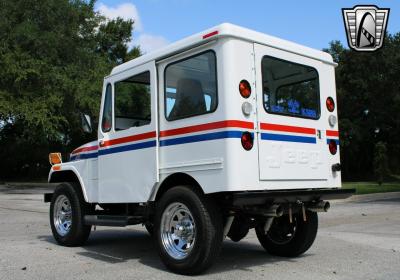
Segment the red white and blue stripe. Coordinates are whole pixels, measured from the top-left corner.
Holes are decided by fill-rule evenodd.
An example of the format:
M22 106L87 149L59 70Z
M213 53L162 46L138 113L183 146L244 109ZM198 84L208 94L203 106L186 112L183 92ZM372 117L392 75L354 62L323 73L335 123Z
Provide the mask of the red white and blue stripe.
M160 133L160 147L183 144L191 143L214 140L232 138L241 138L243 131L248 131L253 132L254 126L252 122L241 121L237 120L226 120L222 121L204 124L190 126L168 130L162 131Z
M331 140L335 141L338 146L339 144L339 131L331 130L327 130L326 133L327 143L328 145Z
M103 141L98 152L99 156L111 154L136 150L148 148L156 146L156 131L151 131L145 133L134 135Z
M265 123L260 123L261 135L261 140L272 141L277 141L292 142L312 144L316 144L316 129L312 128L293 126L277 124Z
M71 153L70 158L71 161L76 160L84 159L97 158L98 156L98 148L97 141L93 141L91 142L86 144L76 149Z
M159 143L160 147L207 141L214 140L232 138L241 138L243 131L250 131L252 134L254 129L254 124L250 122L235 120L226 120L217 122L196 125L160 131L159 136ZM96 141L85 145L75 150L71 154L71 160L75 160L91 158L104 155L135 150L148 148L156 146L156 131L146 132L146 133L128 136L104 141L99 149Z
M159 146L162 147L192 143L215 140L233 138L241 138L243 132L248 131L254 135L254 123L245 121L235 120L227 120L215 122L195 125L160 131L159 136ZM99 156L148 148L155 147L157 143L156 138L157 137L156 130L144 133L113 139L103 141L99 147L97 141L91 142L83 146L78 148L71 153L71 160L95 158ZM315 128L302 127L267 123L260 123L261 140L270 141L296 142L298 143L315 144L317 141ZM339 131L326 130L327 142L333 139L339 144Z

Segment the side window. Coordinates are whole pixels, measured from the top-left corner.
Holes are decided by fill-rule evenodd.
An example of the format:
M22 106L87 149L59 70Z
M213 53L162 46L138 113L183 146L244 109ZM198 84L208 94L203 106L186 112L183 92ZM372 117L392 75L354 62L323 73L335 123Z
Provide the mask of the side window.
M203 53L168 65L165 70L165 113L166 119L170 121L213 112L217 109L217 86L216 57L214 51L208 51Z
M104 102L103 113L101 125L103 133L104 132L108 132L111 130L112 126L112 89L111 84L108 84L106 88L106 90Z
M115 131L124 130L133 127L138 127L146 125L151 122L151 100L150 77L150 72L145 72L115 83L114 86L114 93Z
M265 110L269 113L277 114L313 119L318 119L320 115L320 102L319 79L317 70L309 66L299 64L267 56L262 59L263 98Z

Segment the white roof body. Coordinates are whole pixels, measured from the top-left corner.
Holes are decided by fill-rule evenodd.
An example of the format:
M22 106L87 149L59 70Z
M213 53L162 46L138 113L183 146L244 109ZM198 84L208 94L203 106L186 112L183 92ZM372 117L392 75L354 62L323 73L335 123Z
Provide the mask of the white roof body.
M230 37L265 45L278 49L315 59L334 66L338 65L333 60L330 54L295 43L262 33L228 23L224 23L178 41L153 52L144 55L115 67L112 71L110 75L113 75L124 71L153 60L159 60L173 55L205 43L219 38Z

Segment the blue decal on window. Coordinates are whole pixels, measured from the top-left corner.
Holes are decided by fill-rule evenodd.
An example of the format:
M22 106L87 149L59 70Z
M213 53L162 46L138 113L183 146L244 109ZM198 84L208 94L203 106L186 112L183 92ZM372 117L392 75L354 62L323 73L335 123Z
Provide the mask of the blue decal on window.
M299 107L300 109L300 103L298 101L291 99L288 102L288 107L289 107L288 111L291 113L295 114L299 114L300 112Z
M277 105L273 105L272 104L271 109L273 112L283 113L284 111L284 107Z
M316 118L317 117L317 113L316 110L304 108L302 108L301 111L301 115L304 116L312 118Z

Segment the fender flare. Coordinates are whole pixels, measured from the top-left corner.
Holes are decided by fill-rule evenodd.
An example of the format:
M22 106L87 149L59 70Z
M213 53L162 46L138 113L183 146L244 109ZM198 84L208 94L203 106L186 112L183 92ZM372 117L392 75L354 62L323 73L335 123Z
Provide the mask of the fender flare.
M58 180L54 181L54 177L52 177L56 174L59 175L68 173L72 172L75 177L78 180L76 180L80 185L82 193L83 196L85 201L88 202L88 199L85 187L84 182L82 178L77 170L74 166L65 166L61 165L61 169L59 170L54 170L53 167L50 171L48 178L48 182L51 183L65 182L65 180ZM59 177L63 178L62 176Z
M169 175L160 182L154 184L148 200L149 202L153 202L160 198L160 196L164 193L169 189L175 186L182 185L188 185L192 186L200 191L204 194L204 191L201 186L195 178L189 174L181 172L177 172Z

